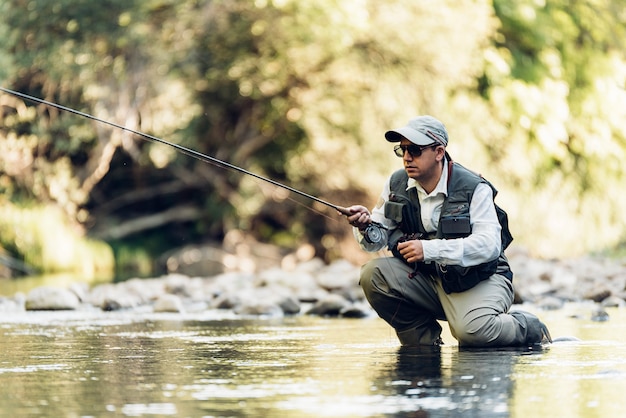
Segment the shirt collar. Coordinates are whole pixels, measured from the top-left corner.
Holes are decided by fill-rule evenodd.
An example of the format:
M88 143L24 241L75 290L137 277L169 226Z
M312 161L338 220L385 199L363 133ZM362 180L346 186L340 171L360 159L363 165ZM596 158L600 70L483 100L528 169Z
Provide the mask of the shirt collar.
M444 169L442 170L442 174L437 185L433 191L428 196L435 196L439 194L444 194L442 195L447 196L448 171L448 161L444 157ZM414 178L409 178L407 182L407 186L406 190L414 188L421 194L428 195L425 191Z

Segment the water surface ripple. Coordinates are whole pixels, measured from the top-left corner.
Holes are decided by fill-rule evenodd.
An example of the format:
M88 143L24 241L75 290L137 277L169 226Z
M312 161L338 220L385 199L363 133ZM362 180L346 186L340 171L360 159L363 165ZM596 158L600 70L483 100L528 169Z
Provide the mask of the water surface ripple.
M503 349L460 349L449 335L443 335L447 344L440 349L400 349L392 331L379 319L330 319L302 316L278 319L246 318L215 312L191 315L149 313L126 315L122 312L26 312L3 317L0 322L0 416L13 417L154 417L158 416L197 417L525 417L529 416L572 417L620 416L626 403L626 309L609 310L610 321L593 323L589 318L592 306L573 305L561 310L540 313L554 335L577 336L581 341L561 341L541 350Z

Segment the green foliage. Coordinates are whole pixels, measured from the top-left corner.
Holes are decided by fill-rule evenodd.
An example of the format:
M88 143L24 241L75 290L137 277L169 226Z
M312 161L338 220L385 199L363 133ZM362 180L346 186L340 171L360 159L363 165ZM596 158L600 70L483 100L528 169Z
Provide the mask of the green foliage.
M114 267L113 255L109 246L103 243L85 238L72 225L68 224L62 213L53 207L19 207L5 201L0 207L0 248L4 248L24 261L24 263L37 271L50 273L59 272L70 272L78 274L85 279L109 275Z
M433 114L445 122L451 135L450 152L456 160L486 175L500 190L499 201L510 213L516 240L540 254L564 254L602 248L622 237L626 226L621 211L626 198L617 193L624 181L626 57L622 40L626 38L626 18L622 1L504 0L466 2L393 0L388 2L323 0L312 2L292 0L150 0L60 1L6 0L0 6L0 79L2 84L189 147L341 205L374 203L386 176L400 165L383 138L384 130L401 125L416 114ZM0 101L0 192L10 200L55 205L93 237L114 243L118 260L135 258L139 247L145 261L184 241L219 240L231 229L242 229L262 240L290 248L311 241L320 255L341 256L345 248L338 243L351 240L349 230L339 225L333 213L236 172L209 165L94 122L2 95Z
M625 227L624 220L618 214L626 201L620 195L611 192L624 177L623 164L626 134L622 121L626 115L624 108L625 52L623 42L626 31L626 18L621 2L606 0L595 2L550 1L546 2L523 1L519 2L495 1L494 8L501 24L482 79L482 92L491 110L494 136L483 139L486 146L497 147L498 137L506 138L507 147L501 147L491 164L490 172L505 172L513 195L511 200L522 243L536 242L533 246L538 254L564 254L584 251L602 246L602 242L616 242ZM519 210L529 206L536 210Z

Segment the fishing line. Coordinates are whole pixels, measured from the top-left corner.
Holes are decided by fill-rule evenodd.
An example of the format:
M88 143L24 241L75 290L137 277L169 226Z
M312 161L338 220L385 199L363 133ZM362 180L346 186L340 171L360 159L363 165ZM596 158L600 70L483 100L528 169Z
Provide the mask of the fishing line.
M248 175L306 198L336 210L340 213L347 216L352 214L347 208L333 204L322 199L271 179L249 171L227 162L197 151L133 129L124 126L80 111L32 96L9 89L0 86L0 91L13 95L32 102L45 105L101 123L126 131L153 142L169 146L186 155L206 163L212 164L222 168L227 168Z
M184 154L200 161L239 172L288 191L333 209L345 216L349 216L353 214L349 209L329 202L322 199L276 181L249 171L227 162L197 151L133 129L126 127L122 125L99 118L90 114L22 93L9 89L0 86L0 90L11 95L36 103L48 106L70 113L132 133L144 139L171 147ZM375 222L371 222L369 227L362 231L363 236L370 242L373 240L380 240L381 245L386 245L386 234L378 228L387 229L382 224ZM328 216L323 214L313 207L304 204L288 197L288 199L301 205L312 211L329 219L333 219Z
M279 182L244 169L235 165L200 152L165 140L161 138L138 131L113 122L102 119L87 113L83 112L42 99L9 89L0 86L0 91L29 101L35 103L41 104L73 114L129 132L149 141L162 144L173 148L181 153L196 159L202 162L208 163L219 167L233 170L250 176L254 178L273 185L333 209L346 216L352 215L351 211L345 207L339 206ZM389 257L389 253L381 249L375 252L390 264ZM325 217L330 218L314 208L306 205L293 199L287 198ZM363 235L368 237L368 232L378 235L376 228L368 229ZM400 300L393 316L394 319L400 308L402 301ZM405 286L401 283L401 292ZM374 222L372 223L382 227L382 225Z

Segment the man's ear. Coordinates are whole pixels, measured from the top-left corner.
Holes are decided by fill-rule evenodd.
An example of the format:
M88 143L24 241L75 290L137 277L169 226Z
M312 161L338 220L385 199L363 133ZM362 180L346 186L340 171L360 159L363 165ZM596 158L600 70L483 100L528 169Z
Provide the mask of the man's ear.
M439 161L443 161L444 157L445 157L446 151L445 147L441 146L437 146L435 150L437 155L436 156L436 160Z

